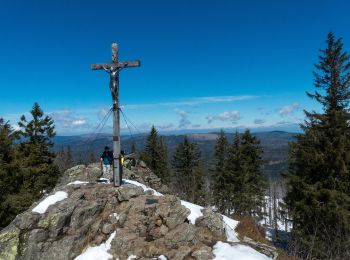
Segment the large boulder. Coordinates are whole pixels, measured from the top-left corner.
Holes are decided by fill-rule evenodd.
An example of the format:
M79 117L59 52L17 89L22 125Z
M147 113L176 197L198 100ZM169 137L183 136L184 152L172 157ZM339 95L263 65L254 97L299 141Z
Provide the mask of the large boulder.
M98 165L84 166L80 165L68 170L51 195L58 191L66 191L68 197L49 206L45 212L41 214L31 211L36 206L42 202L45 198L33 204L31 208L21 214L7 227L0 232L0 259L19 260L53 259L58 260L74 259L90 248L98 247L102 250L107 247L103 245L115 231L115 236L111 241L108 253L112 255L114 259L134 259L130 256L137 256L137 259L156 259L162 255L162 259L194 259L201 260L213 258L212 247L219 240L226 241L222 216L209 209L202 209L203 216L197 218L195 225L189 223L188 218L191 213L189 209L182 205L178 198L172 195L157 196L151 192L145 192L141 187L131 184L126 184L116 188L111 184L97 183L89 180L89 174L93 180L98 172ZM130 167L140 167L134 172L128 173L134 180L138 180L147 186L152 183L153 187L165 187L152 172L145 167L137 166ZM248 241L244 241L272 256L270 248ZM86 183L67 184L78 180L88 182Z
M223 219L222 215L213 211L211 208L203 208L202 211L203 216L200 217L196 219L196 226L202 227L206 227L218 237L218 239L222 239L225 237L225 233Z

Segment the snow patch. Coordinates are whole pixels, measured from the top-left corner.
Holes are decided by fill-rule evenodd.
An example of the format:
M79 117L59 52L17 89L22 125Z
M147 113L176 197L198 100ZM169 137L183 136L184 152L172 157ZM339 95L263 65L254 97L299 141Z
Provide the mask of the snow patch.
M157 196L162 196L164 195L151 188L147 187L147 186L136 181L127 179L123 179L123 182L128 184L132 184L136 186L142 187L144 191L148 191L149 190L153 191L154 195Z
M114 218L117 220L119 220L119 215L117 213L113 213L109 215L109 217Z
M239 242L239 239L237 238L237 234L235 231L236 226L238 225L239 221L237 221L227 217L227 216L222 215L223 217L223 224L225 231L228 243L229 242Z
M250 247L243 245L230 245L230 244L219 241L214 245L213 249L213 253L215 256L215 260L239 259L250 260L265 260L272 259L265 255L258 252Z
M193 225L195 225L195 222L197 218L203 216L202 212L200 211L204 208L203 207L186 201L181 200L181 204L190 210L191 213L190 214L188 217L188 218Z
M88 184L88 182L82 181L76 180L78 181L71 182L67 184L67 186L72 185L84 185Z
M167 260L167 257L163 256L165 255L160 255L159 257L158 255L158 260Z
M132 255L128 256L127 260L137 259L137 256L135 255Z
M105 178L99 178L98 181L99 179L98 184L110 184L111 183L109 179Z
M55 204L55 203L63 200L67 198L68 196L69 195L65 192L61 191L57 191L56 193L47 197L34 208L33 207L32 212L35 212L41 214L45 213L48 207Z
M108 251L111 247L111 243L114 238L116 234L116 231L114 231L110 236L106 242L101 244L101 245L93 247L89 247L85 252L75 258L75 260L95 260L97 259L102 260L106 260L111 259L114 257L112 255L108 253Z

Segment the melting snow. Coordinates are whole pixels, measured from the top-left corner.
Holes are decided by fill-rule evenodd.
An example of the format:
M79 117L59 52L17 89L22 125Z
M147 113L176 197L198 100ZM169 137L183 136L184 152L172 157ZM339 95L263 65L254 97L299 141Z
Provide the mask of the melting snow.
M181 200L181 204L190 210L191 213L190 214L188 217L188 218L193 225L195 225L195 222L198 217L203 216L202 212L200 211L204 208L200 206L186 201Z
M136 186L142 187L144 191L148 191L149 190L153 191L154 195L157 196L162 196L164 195L151 188L147 187L147 186L136 181L127 179L123 179L124 184L125 183L132 184Z
M119 215L117 213L113 213L109 215L109 217L114 218L117 220L119 220Z
M214 260L223 260L234 259L255 260L265 260L272 259L265 255L260 253L252 248L244 245L230 245L230 244L219 241L214 245L213 249L213 253L215 256Z
M89 247L85 252L75 258L75 260L97 260L95 259L102 260L107 260L113 258L113 256L112 255L108 253L108 251L111 247L111 243L114 238L116 234L116 231L114 231L110 236L106 242L101 244L101 245L93 247Z
M237 225L239 222L230 218L229 218L226 216L222 215L223 217L225 233L226 233L227 241L232 242L239 242L239 239L237 238L237 234L235 231L235 229Z
M88 184L88 182L82 181L77 180L77 181L72 182L67 184L68 185L84 185Z
M34 208L33 207L32 212L40 213L41 214L45 213L48 207L55 204L55 203L63 200L67 198L68 196L69 195L65 192L61 191L57 191L56 193L47 197Z

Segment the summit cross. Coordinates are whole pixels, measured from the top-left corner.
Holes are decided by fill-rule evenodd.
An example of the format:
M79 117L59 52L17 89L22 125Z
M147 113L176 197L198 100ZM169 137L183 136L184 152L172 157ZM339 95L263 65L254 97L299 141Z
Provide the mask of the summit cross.
M112 97L113 107L113 178L114 186L120 186L122 183L122 168L120 154L121 147L120 142L120 117L119 94L119 73L123 68L134 67L140 67L140 60L129 61L125 61L119 62L118 57L118 46L115 42L112 45L112 62L108 63L92 64L91 67L92 70L105 70L110 76L110 83L109 85Z

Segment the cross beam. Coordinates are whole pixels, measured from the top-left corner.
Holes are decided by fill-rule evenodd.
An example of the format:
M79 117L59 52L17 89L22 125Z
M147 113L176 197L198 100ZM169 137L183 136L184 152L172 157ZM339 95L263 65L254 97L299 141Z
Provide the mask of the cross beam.
M128 61L118 62L118 46L115 42L112 45L112 62L108 63L92 64L91 67L92 70L104 70L110 74L110 90L112 95L113 107L113 178L114 186L120 186L122 183L122 168L120 154L120 126L119 89L119 73L121 69L131 67L139 67L141 62L137 60L133 61Z

